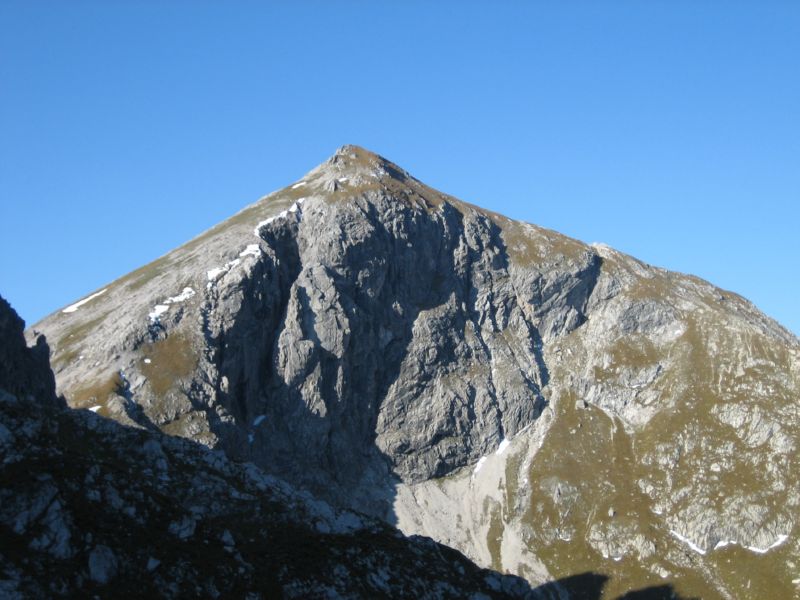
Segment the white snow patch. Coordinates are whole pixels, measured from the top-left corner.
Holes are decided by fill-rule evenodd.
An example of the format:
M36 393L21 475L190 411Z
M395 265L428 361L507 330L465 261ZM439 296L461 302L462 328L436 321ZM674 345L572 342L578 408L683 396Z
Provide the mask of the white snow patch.
M106 288L81 300L69 306L62 310L62 313L72 313L76 311L80 307L92 300L98 297L107 291L107 288Z
M473 475L478 473L488 458L485 456L479 459L474 469L473 474Z
M93 412L96 412L102 408L102 406L100 405L96 405L89 408L89 410Z
M769 546L765 548L761 548L752 546L745 546L745 548L754 552L761 554L763 554L776 547L784 543L788 539L788 535L784 534L780 534L776 540Z
M221 267L217 267L208 271L207 274L208 281L207 285L207 289L210 289L219 278L233 268L241 263L241 258L235 258Z
M338 178L338 181L342 183L349 181L347 177L341 177L343 178Z
M254 234L257 236L260 236L260 230L265 226L271 223L277 219L277 217L270 217L258 223L254 230Z
M147 358L145 358L144 361L145 364L151 364L151 359Z
M735 540L721 540L714 546L714 550L720 549L730 545L739 545L746 549L756 553L763 554L776 547L784 543L788 539L788 535L780 534L776 540L770 546L763 548L752 546L746 546Z
M279 214L268 218L258 223L254 230L254 234L260 237L260 230L265 226L279 219L283 219L287 217L290 212L296 212L304 199L304 198L294 203L289 209L281 211Z
M706 554L705 550L697 545L689 539L683 536L677 532L673 530L669 530L672 535L681 541L685 543L694 551L702 555Z
M185 287L179 295L167 298L162 304L157 304L152 311L148 315L151 321L155 323L159 320L160 316L167 312L171 304L182 302L194 296L197 293L190 287Z
M226 269L223 267L217 267L212 269L207 272L207 277L209 281L214 281L220 277L220 276L226 272Z
M298 188L306 185L306 181L302 181L298 183L291 186L291 189L296 189Z
M506 438L501 441L501 442L498 447L495 453L495 454L500 455L508 448L510 444L510 440Z
M260 246L257 244L249 244L239 255L239 257L254 256L259 257L262 252Z
M182 302L189 299L197 293L190 287L185 287L179 295L173 297L169 297L165 302L165 304L170 304L178 302Z
M150 320L154 322L158 320L161 316L169 310L169 306L164 304L159 304L154 307L153 311L148 314Z
M257 427L259 425L266 419L266 415L259 415L254 419L253 423L253 427Z
M248 436L248 441L251 445L254 441L254 437L253 433L249 433Z

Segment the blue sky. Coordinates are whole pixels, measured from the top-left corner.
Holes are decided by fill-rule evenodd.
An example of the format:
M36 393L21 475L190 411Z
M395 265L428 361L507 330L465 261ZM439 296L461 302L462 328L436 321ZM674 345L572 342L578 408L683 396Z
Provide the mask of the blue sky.
M800 332L797 229L800 207L800 2L780 2L376 2L46 2L5 0L0 6L0 289L29 324L175 247L259 197L294 180L346 143L360 144L395 161L427 183L470 202L592 242L601 241L656 265L695 274L745 296L795 332Z

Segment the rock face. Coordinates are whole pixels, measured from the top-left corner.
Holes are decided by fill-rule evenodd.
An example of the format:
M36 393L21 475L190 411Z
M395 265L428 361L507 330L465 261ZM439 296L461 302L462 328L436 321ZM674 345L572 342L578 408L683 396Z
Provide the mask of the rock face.
M797 460L800 347L796 338L741 298L698 279L657 269L601 245L589 246L547 230L484 211L429 188L386 159L348 145L300 181L265 198L178 249L35 325L53 343L57 385L72 407L90 408L124 423L192 439L259 466L340 506L364 511L459 549L481 564L539 581L595 570L611 577L607 594L665 581L705 598L789 597L797 590L800 547L795 529L798 518Z
M347 511L337 510L265 474L251 464L234 464L220 454L190 441L123 426L87 411L71 411L55 398L44 341L32 349L25 348L21 320L0 297L0 354L4 360L0 380L0 597L9 599L66 597L227 598L414 598L557 598L564 587L554 583L534 591L520 578L480 569L457 552L425 538L408 538L384 523Z
M31 402L49 406L64 406L64 401L56 398L54 377L49 365L49 348L43 336L36 337L34 348L28 348L23 331L24 323L4 298L0 297L0 360L0 385L7 393L20 396Z

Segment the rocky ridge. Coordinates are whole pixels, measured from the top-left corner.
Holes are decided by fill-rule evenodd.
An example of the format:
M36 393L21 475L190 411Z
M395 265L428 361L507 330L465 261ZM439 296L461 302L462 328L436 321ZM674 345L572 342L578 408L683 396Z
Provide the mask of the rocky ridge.
M608 594L668 581L684 592L710 598L758 598L767 591L788 597L796 591L800 549L795 531L798 512L797 459L800 346L797 339L745 300L698 279L652 267L602 245L587 245L535 226L510 220L430 189L388 160L348 145L301 180L265 198L178 249L33 326L52 340L57 383L71 406L91 409L127 424L193 439L260 467L341 506L366 512L460 549L477 562L540 582L593 569L614 576Z

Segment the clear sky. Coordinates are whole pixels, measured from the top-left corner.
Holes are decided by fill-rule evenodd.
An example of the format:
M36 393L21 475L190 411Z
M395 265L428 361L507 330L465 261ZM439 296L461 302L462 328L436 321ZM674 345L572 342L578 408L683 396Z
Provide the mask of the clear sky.
M426 183L473 203L592 242L604 242L653 264L698 275L743 295L795 332L799 332L800 112L800 2L605 1L579 2L348 2L60 1L4 0L0 5L0 291L30 323L170 250L263 195L294 180L346 143L360 144L400 164Z

